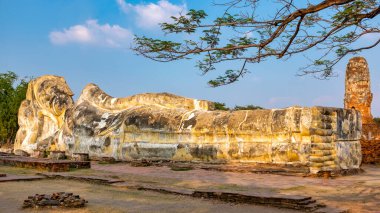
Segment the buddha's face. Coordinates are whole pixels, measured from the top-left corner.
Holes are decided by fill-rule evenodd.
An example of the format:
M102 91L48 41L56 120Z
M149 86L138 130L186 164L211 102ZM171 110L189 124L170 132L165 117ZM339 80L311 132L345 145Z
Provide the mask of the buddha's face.
M57 77L57 79L52 80L50 79L43 82L39 85L38 91L38 95L37 99L39 99L40 104L41 104L53 114L53 115L58 116L62 115L66 110L73 107L73 101L72 97L73 95L72 91L71 91L63 78Z

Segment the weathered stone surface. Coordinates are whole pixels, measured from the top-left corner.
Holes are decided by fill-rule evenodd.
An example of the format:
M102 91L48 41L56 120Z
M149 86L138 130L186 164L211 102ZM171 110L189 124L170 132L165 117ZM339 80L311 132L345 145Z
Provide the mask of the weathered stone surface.
M346 73L345 88L345 95L344 104L345 108L349 109L353 108L361 112L362 118L362 132L361 145L363 152L363 163L369 163L380 162L380 146L377 141L380 141L380 127L374 122L373 117L371 113L371 105L373 96L371 90L371 86L370 75L368 65L366 60L362 57L355 57L349 60L347 67Z
M160 94L144 94L123 98L114 98L106 94L94 84L89 84L83 91L74 107L65 109L70 112L70 116L65 116L67 130L63 128L61 139L68 154L77 153L89 153L91 158L113 158L117 160L130 160L153 159L184 161L196 161L217 163L248 162L288 165L296 164L308 167L312 173L345 169L358 169L361 162L361 156L359 139L361 134L361 119L357 110L320 107L291 107L284 109L261 110L215 111L211 102L186 98L164 93Z
M11 182L28 181L32 181L45 179L45 177L37 175L18 175L8 174L5 176L1 176L0 179L0 183L7 182Z
M49 158L53 160L62 160L66 159L65 151L51 151L49 155Z
M343 169L359 168L361 157L359 138L361 129L361 122L360 117L355 110L346 110L335 108L326 108L318 107L310 108L292 107L285 109L263 110L221 111L212 111L198 108L153 104L149 100L143 104L135 105L121 109L114 110L110 107L98 107L102 102L97 100L114 100L92 84L81 95L73 113L74 128L73 133L74 138L69 145L69 152L87 152L92 156L107 156L122 160L157 159L184 161L198 161L218 163L235 162L253 162L283 164L301 164L310 166L311 172L327 171ZM312 153L321 150L327 150L324 155L313 157ZM143 103L145 95L133 97ZM94 95L99 98L92 101ZM97 92L88 92L91 89ZM313 146L319 144L325 146ZM159 93L156 98L160 99Z
M114 98L104 93L97 85L93 84L88 84L84 89L78 101L77 105L87 101L93 104L94 106L103 108L103 109L115 111L120 110L124 110L128 108L141 106L148 105L154 105L169 108L183 108L188 110L199 109L210 110L214 108L214 104L211 102L203 100L199 100L182 97L167 93L161 93L157 94L153 93L149 93L141 94L123 98Z
M27 91L26 98L21 104L18 116L18 123L20 127L17 134L14 146L14 150L22 150L27 152L30 154L40 149L44 150L48 149L65 151L66 149L64 138L66 134L71 132L70 121L68 118L70 114L68 110L73 108L72 92L62 77L46 75L30 81Z
M57 192L50 195L44 194L37 194L33 196L28 196L28 199L24 200L24 202L22 206L22 208L32 208L51 207L58 207L73 208L77 208L84 207L87 202L86 200L82 198L81 199L79 195L73 195L73 193Z
M371 107L372 99L373 95L371 91L371 86L369 70L367 62L364 57L355 57L351 59L347 65L345 84L345 91L344 106L347 110L353 108L360 111L362 115L362 120L363 124L373 123L373 118L371 112Z
M380 140L376 139L368 140L363 139L359 142L361 142L362 149L363 161L365 163L379 163L380 161Z
M28 157L9 155L2 155L4 156L0 156L0 165L12 166L17 167L25 168L29 168L48 171L55 172L64 172L69 171L70 168L82 169L87 168L91 168L91 162L89 161L78 161L62 160L40 159Z
M90 160L89 155L88 153L73 153L71 157L72 160L79 161L88 161Z

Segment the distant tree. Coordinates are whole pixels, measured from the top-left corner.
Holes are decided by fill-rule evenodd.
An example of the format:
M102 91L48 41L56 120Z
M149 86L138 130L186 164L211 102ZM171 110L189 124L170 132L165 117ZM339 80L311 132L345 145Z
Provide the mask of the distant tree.
M261 109L265 109L259 106L252 105L248 105L246 106L236 106L235 105L234 110L252 110Z
M294 55L316 49L308 66L301 68L301 74L312 74L320 78L327 78L334 75L332 67L348 54L355 54L361 51L375 47L380 43L379 35L380 31L379 25L376 19L380 12L380 0L309 0L305 1L285 0L268 1L258 0L227 0L225 3L215 4L224 7L220 16L211 21L206 20L207 14L202 10L189 10L189 12L178 17L172 17L173 23L161 23L161 29L167 34L176 34L180 33L191 34L185 41L177 38L164 40L140 36L136 37L133 49L139 54L156 61L167 62L182 59L189 59L194 56L202 57L197 64L198 68L205 74L216 69L215 65L225 62L241 62L226 64L229 66L238 64L238 68L227 69L224 74L208 82L213 87L229 84L238 80L248 72L246 65L250 63L259 63L267 59L274 58L278 59L282 58L286 59ZM359 39L369 35L374 39L362 43Z
M14 141L18 128L18 110L22 101L25 99L28 82L26 79L20 79L14 72L10 72L4 73L0 73L0 145L6 143L11 143Z
M236 105L238 106L236 106L232 109L228 107L227 107L225 103L218 102L214 102L215 110L222 110L226 111L231 110L248 110L265 109L259 106L251 105L241 106Z
M380 125L380 118L378 117L376 117L373 119L376 124L379 125Z
M214 102L215 111L216 110L222 110L226 111L230 110L228 107L227 108L225 103L218 102Z

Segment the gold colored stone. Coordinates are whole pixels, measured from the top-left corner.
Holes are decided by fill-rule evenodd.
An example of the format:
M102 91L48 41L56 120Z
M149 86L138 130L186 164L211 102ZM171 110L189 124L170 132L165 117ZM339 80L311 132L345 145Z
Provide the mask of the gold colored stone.
M14 150L23 150L31 154L40 149L46 150L45 149L65 151L67 149L65 141L64 142L66 136L71 134L72 126L71 128L72 123L70 119L70 111L73 106L73 93L67 85L64 78L51 75L48 75L29 81L26 98L21 104L18 115L18 123L20 127L17 133L14 146Z
M38 148L45 150L61 150L67 153L87 153L92 157L111 157L117 160L130 160L153 159L183 161L221 163L266 163L270 164L311 166L311 173L321 171L335 161L346 168L359 168L361 160L359 141L360 133L360 118L356 110L324 107L291 107L283 109L244 110L234 111L222 111L214 110L214 105L211 101L193 99L165 93L146 93L123 98L115 98L107 94L94 84L90 84L85 87L74 106L72 99L72 93L63 78L55 76L43 76L30 81L27 98L20 107L19 122L21 127L17 137L15 149L20 149L31 153ZM350 143L342 143L337 147L339 141L350 141Z
M329 143L333 141L333 137L329 136L328 136L312 135L311 138L312 143Z
M355 109L361 112L362 116L362 120L363 124L373 123L373 118L371 112L371 107L372 99L373 95L371 91L371 86L369 70L367 62L364 57L355 57L351 58L347 66L345 82L345 88L344 107L347 109Z

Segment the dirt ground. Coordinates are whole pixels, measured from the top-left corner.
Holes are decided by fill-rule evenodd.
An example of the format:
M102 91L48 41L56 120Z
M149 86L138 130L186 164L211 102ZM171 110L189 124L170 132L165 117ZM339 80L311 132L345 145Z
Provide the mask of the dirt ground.
M186 171L174 171L167 167L133 167L126 163L108 164L93 163L92 168L71 171L66 174L111 178L124 181L128 184L145 184L161 187L169 187L178 189L221 190L240 192L251 192L310 196L318 201L336 209L347 210L354 213L380 212L380 165L363 165L365 173L331 179L279 175L212 171L197 169ZM226 203L187 197L139 191L128 189L77 182L73 181L43 180L30 182L0 183L0 212L3 212L3 204L11 205L14 211L20 205L24 198L35 193L42 193L38 190L54 192L58 190L69 191L79 194L90 201L89 207L84 212L137 212L249 212L293 212L289 210L249 205L231 205ZM23 175L33 175L38 171L0 166L0 173Z
M75 213L100 212L114 213L125 212L200 212L246 212L269 213L278 213L282 212L291 213L295 211L262 206L246 205L233 205L217 201L204 200L183 196L171 195L152 192L122 189L110 186L99 185L67 180L40 180L38 181L32 181L8 182L0 183L0 212L4 213L27 212L71 212ZM29 195L33 195L37 193L52 193L60 191L71 192L79 195L89 201L86 208L78 209L67 209L61 210L57 209L33 210L24 210L20 208L24 199Z
M310 196L332 207L340 209L348 209L352 212L380 212L380 165L363 165L364 173L360 174L329 179L269 174L262 174L210 171L197 169L188 171L174 171L167 167L133 167L127 164L107 164L109 165L94 164L91 170L86 171L82 170L77 172L94 172L100 175L112 176L129 181L141 181L157 185L170 186L174 186L179 188L202 189L220 189L236 191L250 191L276 193L294 195L305 195Z

